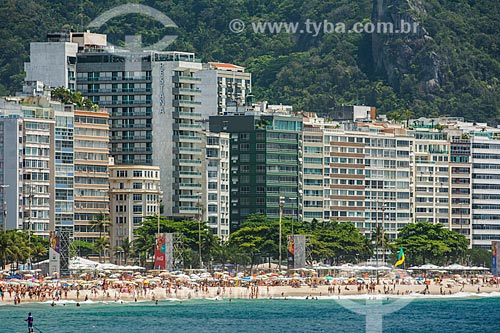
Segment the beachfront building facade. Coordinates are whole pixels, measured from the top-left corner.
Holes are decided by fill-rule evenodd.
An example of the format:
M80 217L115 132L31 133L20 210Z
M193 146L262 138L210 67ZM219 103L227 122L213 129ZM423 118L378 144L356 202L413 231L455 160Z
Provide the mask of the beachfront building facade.
M77 89L94 102L107 109L110 114L111 152L116 165L129 165L162 166L162 187L164 191L165 215L175 218L196 216L196 206L190 201L179 198L189 195L195 195L201 188L200 178L176 172L181 169L195 169L201 166L202 158L200 113L195 110L200 103L196 99L200 92L196 85L201 80L193 76L194 72L202 68L193 53L171 52L153 52L136 55L129 55L106 49L97 55L91 50L85 49L78 54L77 71ZM141 60L138 65L134 63L137 59Z
M213 115L225 115L237 113L244 113L247 105L251 105L251 86L252 82L251 73L245 71L245 68L234 64L210 62L203 65L203 69L195 73L195 76L201 79L199 86L203 92L199 97L199 101L201 101L201 105L199 109L205 119Z
M26 98L19 101L23 115L23 229L40 236L49 237L49 231L55 230L55 141L55 112L53 106L45 100L38 98Z
M1 225L2 230L14 230L23 228L23 181L22 177L23 173L23 121L21 107L18 105L6 102L4 99L0 99L0 205L1 209L0 214Z
M41 82L53 88L64 87L73 91L76 89L76 57L78 50L78 44L71 42L71 32L67 31L52 33L47 34L47 42L34 42L30 43L30 61L25 63L24 67L26 75L25 82Z
M206 221L212 233L217 236L223 241L227 241L229 236L230 206L230 175L229 156L230 150L229 137L229 133L214 133L207 131L203 131L202 134L205 156L204 165L203 169L200 173L200 177L204 177L202 191L199 193L201 201L197 202L200 212L202 221ZM206 202L206 206L202 205Z
M415 130L415 139L412 152L412 157L414 181L413 191L414 195L414 212L415 222L420 222L441 223L447 228L451 228L450 213L450 183L449 170L450 144L446 137L446 133L437 131L425 131Z
M74 110L72 105L65 105L55 102L50 102L55 112L55 172L54 176L55 192L55 196L54 227L56 231L69 231L72 235L74 228Z
M74 117L74 229L74 239L94 243L99 237L99 231L98 227L93 226L93 221L101 212L109 218L109 166L110 162L109 155L109 123L108 125L109 114L103 110L94 111L84 110L74 110Z
M324 158L329 158L329 148L324 147L326 143L324 144L324 132L325 123L323 118L316 117L315 114L304 114L303 131L301 139L302 143L302 150L300 153L302 160L302 169L298 172L302 179L302 196L299 196L298 211L298 219L309 222L313 220L320 221L325 221L325 211L328 206L330 201L328 195L324 195L325 191L330 191L326 187L325 183L329 183L328 175L330 171Z
M222 132L230 133L230 216L231 230L237 229L249 215L257 213L265 214L269 219L278 219L281 211L283 216L291 218L296 217L299 209L296 204L298 192L302 190L299 174L302 168L302 159L299 155L302 130L302 118L285 113L274 113L256 112L244 115L222 116L210 117L210 130L217 133Z
M491 240L500 240L500 153L500 129L488 128L481 129L476 127L470 131L470 137L472 145L472 246L478 248L491 249Z
M450 208L451 230L465 235L469 240L469 246L472 246L472 225L471 221L472 205L472 197L473 193L472 186L472 148L470 134L465 134L461 131L454 133L450 130L448 132L450 143L450 166L449 170L450 184Z
M161 202L160 168L155 166L127 165L115 165L109 167L109 188L110 204L110 219L111 225L109 237L109 245L112 250L121 247L126 238L131 243L134 239L134 230L140 226L146 216L159 215Z
M324 217L341 222L353 222L369 239L377 228L383 231L389 238L394 239L399 229L412 221L411 202L411 179L410 152L412 139L404 129L387 127L362 125L355 130L348 130L329 128L325 129L325 150L330 151L325 158L329 172L328 177L328 183L325 187L326 200L328 204Z

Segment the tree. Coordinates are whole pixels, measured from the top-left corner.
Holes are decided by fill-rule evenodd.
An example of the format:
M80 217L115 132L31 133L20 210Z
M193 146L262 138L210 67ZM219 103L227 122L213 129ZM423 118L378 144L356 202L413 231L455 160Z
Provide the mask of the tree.
M90 99L82 96L81 92L72 92L64 87L59 87L51 90L51 95L52 99L57 100L65 104L73 104L78 107L93 108L97 108L97 105L93 103Z
M98 251L94 243L78 240L76 240L71 243L72 246L71 249L72 250L71 255L72 257L75 256L85 257L93 254Z
M395 242L395 249L403 248L405 253L406 261L409 265L425 264L427 261L432 259L434 264L443 264L463 258L464 253L467 249L469 242L465 236L450 230L445 229L442 224L433 224L426 222L407 224L405 227L400 230L398 237Z
M48 258L48 241L41 238L35 235L31 235L31 245L28 241L28 233L25 231L9 230L6 232L0 234L0 263L3 270L8 263L15 263L17 264L26 262L30 257L33 260L43 260Z
M101 262L101 254L105 252L106 248L107 250L109 246L109 239L106 237L100 237L94 241L95 246L99 253L99 262Z
M121 246L121 248L123 252L124 257L125 265L127 265L129 256L133 253L133 241L130 241L128 237L127 237L123 239Z
M473 248L467 250L465 255L466 255L467 260L466 264L469 265L474 266L491 267L492 261L492 255L490 251L485 249L479 248Z
M199 244L199 227L201 228L202 246L202 254L205 261L209 261L212 248L216 242L213 238L214 237L210 232L206 222L200 222L201 226L197 221L191 220L173 221L160 217L160 233L178 233L182 235L184 248L182 254L184 265L189 266L197 266L199 262L198 248ZM139 255L143 266L154 252L155 242L155 236L157 232L158 224L158 216L147 216L144 220L139 228L134 231L136 237L133 244L133 250Z
M93 229L98 229L99 233L99 239L103 238L102 234L103 232L108 233L108 229L106 227L110 225L109 217L105 214L105 213L101 212L94 216L94 217L90 222ZM97 248L97 249L101 249L102 247L102 240L100 244L97 244L98 240L96 240ZM101 257L103 253L99 250L99 262L101 262ZM110 235L106 235L105 238L109 236ZM102 248L105 249L106 247Z
M331 262L341 263L342 262L353 262L357 260L358 256L365 257L372 253L367 238L351 223L344 222L342 223L328 221L318 224L315 230L311 230L312 236L312 251L313 259L320 261L328 260Z
M228 241L229 245L240 248L242 253L243 253L250 258L250 271L253 267L257 258L266 255L273 255L275 258L278 251L277 241L275 241L276 231L270 226L261 225L259 226L253 226L249 225L241 228L231 234Z

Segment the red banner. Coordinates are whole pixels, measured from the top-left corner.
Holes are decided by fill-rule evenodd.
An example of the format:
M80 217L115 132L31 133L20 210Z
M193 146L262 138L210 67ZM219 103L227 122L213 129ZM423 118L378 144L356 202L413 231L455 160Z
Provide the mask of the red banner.
M157 269L166 269L166 238L164 233L160 233L162 234L157 234L156 239L156 243L154 255L154 268Z

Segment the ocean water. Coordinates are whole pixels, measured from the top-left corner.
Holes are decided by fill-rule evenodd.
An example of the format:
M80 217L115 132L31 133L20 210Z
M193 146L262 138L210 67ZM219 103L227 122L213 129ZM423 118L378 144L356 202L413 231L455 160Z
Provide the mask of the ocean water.
M230 302L227 298L222 300L204 299L180 301L174 300L160 301L157 306L153 302L121 303L83 303L78 308L74 302L60 303L53 307L48 303L26 303L18 306L8 305L0 305L0 332L27 332L25 319L30 311L34 317L35 332L41 333L78 332L95 333L173 332L364 332L366 328L365 316L351 312L342 306L346 302L355 302L360 305L383 302L382 306L393 304L394 300L367 300L362 297L356 300L337 299L333 297L316 300L307 300L302 298L284 299L234 299ZM500 295L477 295L461 294L453 297L438 296L429 298L416 297L407 306L396 312L383 317L383 332L500 332Z

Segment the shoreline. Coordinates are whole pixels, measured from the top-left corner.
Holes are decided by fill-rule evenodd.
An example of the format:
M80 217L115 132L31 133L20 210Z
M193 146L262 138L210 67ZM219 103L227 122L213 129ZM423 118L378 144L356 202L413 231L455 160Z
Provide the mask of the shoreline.
M66 296L60 297L58 301L54 298L41 300L22 296L18 305L31 304L53 304L59 306L66 303L72 304L115 303L122 304L139 303L143 304L149 302L153 304L160 301L169 301L173 302L202 299L230 301L234 299L347 299L391 299L404 297L415 298L452 298L471 297L475 295L479 297L500 297L500 286L482 285L471 285L446 287L432 284L426 289L426 285L395 285L394 291L392 286L378 285L372 293L362 287L358 292L358 285L320 285L316 287L302 286L296 289L289 286L271 286L235 287L209 287L207 292L203 292L187 287L180 288L169 293L166 288L159 287L133 293L129 292L122 292L118 289L109 289L104 292L100 290L95 293L90 290L82 290L77 298L77 290L69 290ZM14 294L10 295L6 291L3 301L0 299L0 305L14 305Z

